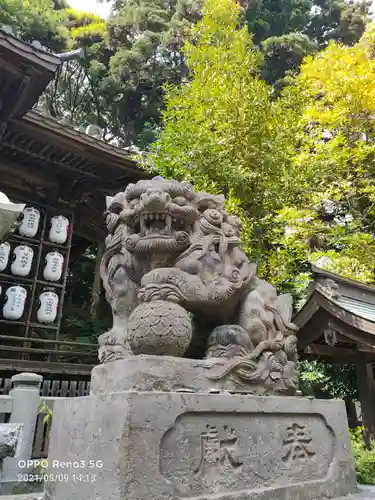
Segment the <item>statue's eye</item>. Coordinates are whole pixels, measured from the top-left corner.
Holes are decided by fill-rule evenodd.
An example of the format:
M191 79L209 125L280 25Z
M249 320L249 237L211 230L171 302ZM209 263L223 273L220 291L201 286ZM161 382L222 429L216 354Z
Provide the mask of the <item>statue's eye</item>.
M179 197L177 197L173 199L173 202L176 204L180 206L183 206L187 204L187 202L186 198L185 198L181 196Z
M139 200L138 199L135 199L131 200L129 204L130 208L134 208L139 202Z

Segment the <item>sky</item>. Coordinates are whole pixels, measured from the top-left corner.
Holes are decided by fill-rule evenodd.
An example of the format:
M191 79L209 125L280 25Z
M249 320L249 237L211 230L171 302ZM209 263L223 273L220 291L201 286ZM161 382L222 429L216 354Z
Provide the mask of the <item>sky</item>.
M111 2L106 2L100 3L95 0L68 0L71 7L78 10L86 11L91 12L104 18L108 17L110 10Z

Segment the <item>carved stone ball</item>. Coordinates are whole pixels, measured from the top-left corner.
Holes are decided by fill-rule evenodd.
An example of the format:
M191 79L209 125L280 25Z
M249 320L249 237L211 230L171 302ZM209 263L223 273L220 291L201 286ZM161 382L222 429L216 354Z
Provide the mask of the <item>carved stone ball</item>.
M128 325L128 330L130 345L134 354L168 355L178 357L183 355L189 346L192 336L192 325L189 313L178 304L160 300L140 304L130 315Z

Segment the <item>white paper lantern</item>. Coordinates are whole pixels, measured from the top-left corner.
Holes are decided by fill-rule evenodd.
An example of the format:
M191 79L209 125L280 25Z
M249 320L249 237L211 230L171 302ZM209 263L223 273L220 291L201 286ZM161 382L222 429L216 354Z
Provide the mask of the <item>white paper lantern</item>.
M54 292L50 290L46 290L39 295L39 300L40 304L37 313L37 322L46 324L53 323L55 320L57 315L58 305L59 300L58 295Z
M28 276L31 270L32 263L34 255L34 251L28 246L24 245L20 245L15 248L13 253L14 257L14 260L11 266L11 273L18 276L24 277Z
M20 235L31 238L35 237L37 233L39 225L40 219L40 211L33 207L28 207L23 210L24 217L20 226L18 230Z
M5 242L0 244L0 272L3 272L6 268L8 264L11 247L9 243Z
M8 198L4 193L0 192L0 242L6 237L7 233L12 232L19 226L18 220L20 215L25 208L25 204L19 204L11 203Z
M55 282L60 280L62 275L63 270L64 258L60 253L56 252L51 252L46 255L45 262L45 266L43 272L43 276L45 280Z
M23 316L27 295L26 289L20 286L16 285L11 287L6 290L5 297L5 303L3 307L3 314L4 318L11 320L18 320Z
M59 244L64 244L68 237L69 225L69 221L65 216L60 215L58 216L54 216L51 220L51 226L49 234L49 240L54 243Z
M3 204L9 204L11 203L8 197L2 192L0 192L0 203Z

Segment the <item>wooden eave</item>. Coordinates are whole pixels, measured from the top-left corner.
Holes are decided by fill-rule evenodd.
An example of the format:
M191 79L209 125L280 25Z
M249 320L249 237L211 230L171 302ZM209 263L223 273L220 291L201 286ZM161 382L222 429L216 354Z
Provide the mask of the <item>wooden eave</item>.
M322 358L330 361L346 363L354 361L358 355L365 355L375 363L375 288L313 267L314 278L307 301L303 307L292 319L299 329L297 334L299 351L302 358ZM327 345L327 332L334 332L334 345ZM361 307L369 312L368 317L364 317L357 311L361 311ZM347 303L362 306L351 310Z
M47 51L37 49L30 44L25 42L6 32L2 29L0 29L0 51L9 57L14 58L18 58L24 62L30 63L35 67L46 70L54 74L61 62L60 58L57 55L46 52Z
M0 117L2 121L17 117L21 117L33 106L54 76L62 61L58 56L36 48L29 44L0 29L0 97L3 104L0 110Z
M125 188L127 184L148 177L137 165L124 150L110 145L60 123L52 118L43 116L35 111L30 111L22 118L8 122L5 133L0 141L0 189L12 198L34 203L74 210L76 218L75 233L91 241L103 241L106 235L103 217L106 195L111 195Z
M16 127L21 131L29 132L33 137L38 138L47 143L48 139L52 143L60 146L69 148L73 153L75 152L84 158L93 162L98 161L98 154L102 163L116 171L116 183L123 178L128 179L129 177L140 178L146 177L141 171L135 162L131 159L129 154L122 149L90 136L77 130L70 126L61 124L58 120L41 114L31 109L21 120L15 121ZM113 177L108 181L113 183ZM98 173L99 177L102 177L102 173ZM95 162L92 167L95 169ZM101 180L105 183L105 178Z
M375 287L371 285L365 284L352 279L343 277L337 274L324 270L312 265L311 270L313 274L313 277L316 282L320 282L326 279L331 279L338 284L342 295L345 292L346 295L357 298L358 297L371 303L375 305Z

